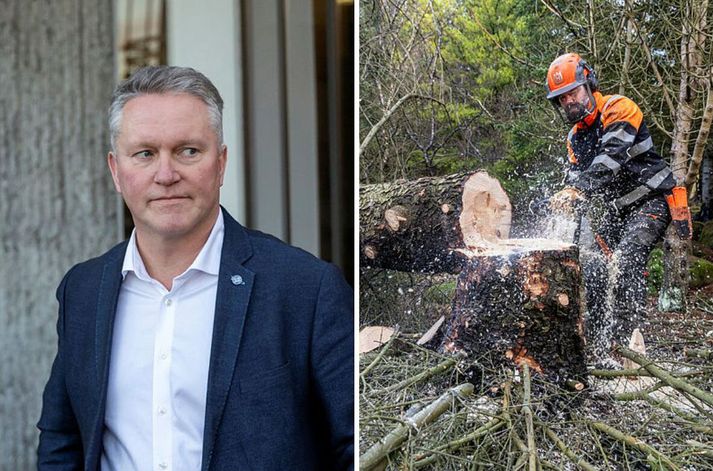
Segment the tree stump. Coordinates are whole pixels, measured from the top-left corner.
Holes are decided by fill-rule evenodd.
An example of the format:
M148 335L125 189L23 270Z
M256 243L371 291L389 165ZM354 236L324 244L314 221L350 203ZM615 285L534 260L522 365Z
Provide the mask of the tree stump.
M412 272L424 272L457 273L461 268L464 259L454 250L468 246L486 246L510 235L511 206L507 195L497 180L482 172L471 174L458 174L441 177L428 177L415 180L363 186L360 190L360 266L373 267Z
M450 315L441 333L433 342L444 352L466 352L473 360L499 366L527 362L533 371L540 372L557 381L578 379L586 373L583 330L583 291L577 246L548 239L508 239L511 221L511 207L507 195L497 181L482 171L471 175L461 174L362 187L360 194L360 247L362 267L374 267L413 272L438 272L459 273Z
M451 313L440 349L452 353L463 352L480 363L494 366L511 365L527 362L530 368L558 382L583 376L586 372L584 352L582 280L577 246L546 239L511 239L501 241L499 245L485 249L464 249L460 251L467 260L459 275Z

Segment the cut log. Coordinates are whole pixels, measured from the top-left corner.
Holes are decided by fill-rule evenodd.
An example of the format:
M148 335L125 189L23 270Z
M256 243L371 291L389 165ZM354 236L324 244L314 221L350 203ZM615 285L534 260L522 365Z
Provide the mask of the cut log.
M643 336L637 327L632 333L629 343L629 349L641 355L646 356L646 351L645 342ZM635 369L640 367L640 365L633 361L624 357L622 365L624 369Z
M360 265L412 272L429 272L458 273L464 260L453 250L465 247L487 247L497 244L498 240L509 237L511 218L511 207L508 197L497 180L482 172L471 174L458 174L442 177L428 177L410 181L400 181L383 184L362 186L360 190Z
M583 330L583 303L581 276L577 246L545 239L510 239L487 251L461 251L467 261L459 276L451 313L440 349L446 352L466 352L474 361L496 367L527 363L530 369L563 384L568 379L582 379L586 373Z

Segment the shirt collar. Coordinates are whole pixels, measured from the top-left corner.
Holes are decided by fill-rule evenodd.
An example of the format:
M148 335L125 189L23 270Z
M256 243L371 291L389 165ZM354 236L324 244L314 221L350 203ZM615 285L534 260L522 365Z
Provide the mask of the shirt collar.
M220 267L221 252L224 236L224 223L222 211L218 211L218 216L213 226L208 238L193 262L187 269L187 270L176 278L177 279L182 277L193 270L201 271L208 274L218 276ZM138 278L144 281L150 281L151 278L147 271L136 244L136 230L134 229L131 234L126 250L121 273L124 280L129 272L133 272Z

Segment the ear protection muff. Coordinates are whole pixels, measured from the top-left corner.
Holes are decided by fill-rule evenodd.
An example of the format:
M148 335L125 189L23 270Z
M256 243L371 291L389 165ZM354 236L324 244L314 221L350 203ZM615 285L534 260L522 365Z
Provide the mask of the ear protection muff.
M594 70L584 59L580 59L577 69L581 69L581 72L578 70L578 74L581 73L586 79L591 91L593 92L598 90L599 84Z

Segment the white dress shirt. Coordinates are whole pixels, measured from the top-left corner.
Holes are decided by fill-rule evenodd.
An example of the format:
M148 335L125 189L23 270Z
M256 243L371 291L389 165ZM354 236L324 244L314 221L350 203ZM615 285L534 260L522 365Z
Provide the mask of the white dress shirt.
M122 270L123 281L120 289L114 323L106 406L101 465L103 471L200 470L201 463L209 365L220 258L224 232L223 216L221 211L205 244L189 268L174 279L170 292L159 282L149 276L136 245L135 232L131 236L125 254Z

